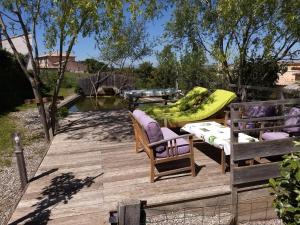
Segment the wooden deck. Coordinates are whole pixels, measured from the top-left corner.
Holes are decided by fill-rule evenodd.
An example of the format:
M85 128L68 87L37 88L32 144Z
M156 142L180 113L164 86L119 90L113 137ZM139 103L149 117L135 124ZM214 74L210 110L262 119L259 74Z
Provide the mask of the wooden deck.
M133 198L147 201L148 205L162 205L210 196L226 194L230 193L229 182L229 173L222 175L218 159L213 157L221 154L215 150L209 149L203 152L195 147L195 159L197 166L197 177L182 175L164 178L153 183L149 182L149 174L150 170L147 155L143 152L139 154L135 153L131 124L126 111L112 111L110 112L98 112L76 113L67 117L61 127L61 131L54 139L47 154L17 207L11 219L9 224L53 224L57 225L64 224L108 224L108 212L117 208L117 203L123 199Z

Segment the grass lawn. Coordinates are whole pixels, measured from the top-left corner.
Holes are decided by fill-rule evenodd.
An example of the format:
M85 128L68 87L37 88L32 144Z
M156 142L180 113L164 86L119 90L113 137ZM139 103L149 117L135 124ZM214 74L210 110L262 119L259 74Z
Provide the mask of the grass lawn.
M20 132L23 137L23 144L29 144L34 141L35 138L41 138L39 137L25 137L26 131L22 126L18 125L18 121L11 116L9 112L6 114L0 114L0 168L5 166L9 166L11 162L11 157L13 153L13 146L11 138L11 135L16 131ZM65 78L60 89L59 95L65 98L75 93L75 89L78 77L83 77L89 74L78 74L66 72ZM56 80L54 76L51 72L42 77L45 83L52 87L51 85L55 84ZM36 108L36 104L21 104L14 109L17 111L23 111L29 109ZM52 94L53 90L50 90L49 94Z
M8 114L4 115L0 115L0 125L1 123L0 130L0 167L7 166L9 166L11 162L11 156L13 152L13 148L11 136L17 129L17 125L15 121Z
M36 108L37 107L35 103L27 104L23 103L25 104L20 105L16 107L16 111L23 111L29 109Z
M65 98L75 93L75 88L66 88L62 87L61 89L60 87L59 95L64 97Z

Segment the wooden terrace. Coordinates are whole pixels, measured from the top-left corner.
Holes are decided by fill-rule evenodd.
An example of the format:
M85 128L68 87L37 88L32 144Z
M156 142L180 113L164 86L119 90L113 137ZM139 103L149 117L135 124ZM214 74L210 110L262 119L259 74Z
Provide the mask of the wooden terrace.
M119 111L73 113L62 122L60 132L55 136L48 152L41 164L35 176L29 184L11 219L9 224L108 224L109 211L116 210L119 202L125 199L133 199L146 200L149 206L162 206L206 198L218 199L215 196L225 196L230 197L230 173L222 174L220 166L221 154L218 150L207 145L203 147L195 145L196 177L183 174L170 177L164 177L151 184L149 179L150 167L147 156L144 152L136 153L131 123L127 111Z

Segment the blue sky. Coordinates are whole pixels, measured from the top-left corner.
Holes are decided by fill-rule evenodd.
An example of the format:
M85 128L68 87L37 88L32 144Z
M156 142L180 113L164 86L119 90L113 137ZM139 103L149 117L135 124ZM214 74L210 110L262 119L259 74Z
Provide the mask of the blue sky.
M76 44L73 48L73 49L72 53L76 56L76 60L83 60L87 58L92 58L99 59L100 53L97 47L96 46L96 42L93 36L84 38L80 36ZM164 26L166 22L170 19L171 13L169 12L164 12L164 14L160 18L153 21L147 23L146 26L148 32L150 37L149 38L150 40L160 38L164 31ZM145 57L143 61L151 61L155 66L157 62L156 59L155 53L159 51L163 48L163 42L159 42L153 50L153 54L150 56ZM49 51L44 47L43 38L41 35L39 38L39 43L41 51L40 54L41 55ZM135 65L136 65L142 62L136 62Z

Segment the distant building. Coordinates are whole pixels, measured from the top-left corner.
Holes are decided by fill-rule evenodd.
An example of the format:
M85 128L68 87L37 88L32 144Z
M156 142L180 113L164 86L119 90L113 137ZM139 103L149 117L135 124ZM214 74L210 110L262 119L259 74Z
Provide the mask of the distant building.
M26 43L24 34L19 36L11 37L11 39L15 47L19 53L24 55L28 55L28 49ZM9 52L13 54L13 50L12 50L8 41L9 40L4 39L3 41L2 39L2 45L3 49L4 49ZM29 34L29 40L32 45L32 36L33 35Z
M293 84L298 83L300 83L300 62L290 62L288 63L287 64L287 72L286 72L282 75L280 75L278 81L277 80L277 85L279 85L284 86Z
M15 47L18 52L19 53L25 56L27 56L29 53L26 42L25 37L24 35L18 35L20 36L11 37L11 41L12 41ZM9 40L4 39L3 41L2 39L2 48L9 52L13 54L13 51L8 41ZM27 63L27 68L28 70L32 69L32 63L29 59L28 65ZM28 34L30 35L28 37L31 44L32 46L32 34Z
M40 56L39 56L38 60L40 64L40 68L42 69L57 70L59 67L59 53L55 52L48 52L50 53ZM78 73L83 73L87 72L87 66L84 64L75 60L75 56L71 55L70 55L67 62L66 71ZM66 58L66 54L64 53L62 56L62 62L64 62Z

